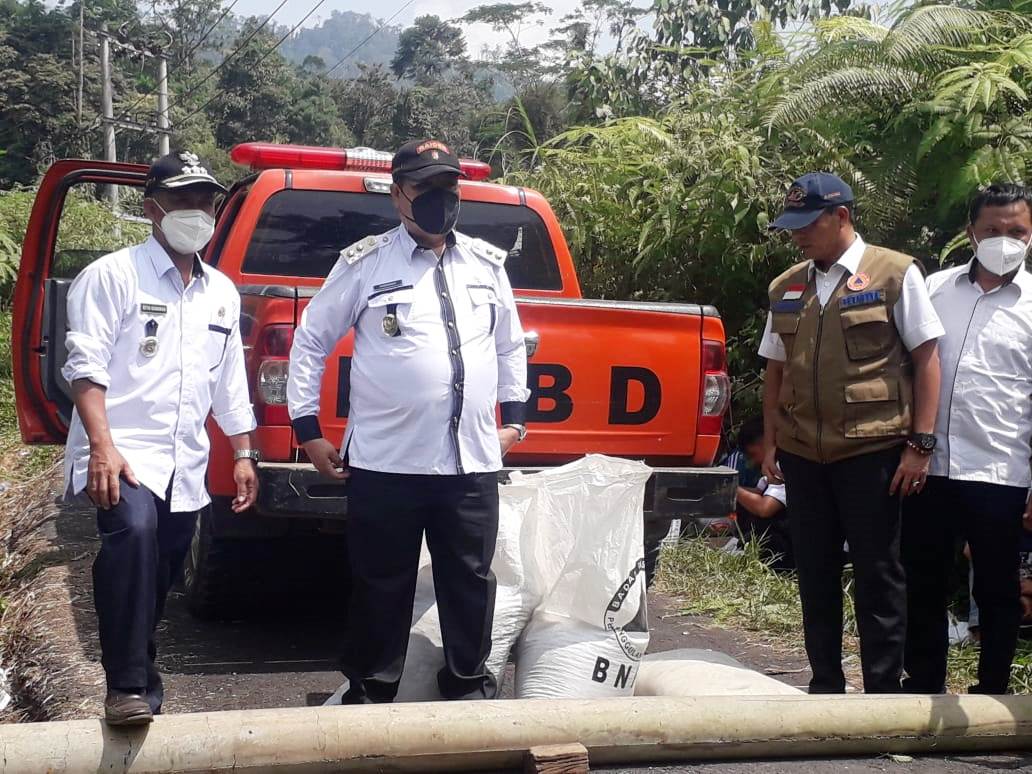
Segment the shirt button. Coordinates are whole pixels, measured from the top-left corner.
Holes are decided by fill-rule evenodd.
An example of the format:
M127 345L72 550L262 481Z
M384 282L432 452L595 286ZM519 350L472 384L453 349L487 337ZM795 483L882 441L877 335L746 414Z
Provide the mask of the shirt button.
M459 350L457 349L452 349L451 351L451 355L454 356L458 356L459 352Z
M458 418L457 416L452 418L452 425L457 427L459 423L459 416Z
M455 326L454 322L450 321L448 321L447 324L448 327L453 329Z
M461 392L462 388L462 384L457 382L454 386L456 392Z
M442 299L447 299L448 297L448 293L446 292L442 292L441 295Z

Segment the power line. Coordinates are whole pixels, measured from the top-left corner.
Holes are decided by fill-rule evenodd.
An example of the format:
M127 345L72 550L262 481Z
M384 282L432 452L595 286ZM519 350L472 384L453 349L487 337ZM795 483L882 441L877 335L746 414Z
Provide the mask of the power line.
M262 63L282 45L307 19L311 17L326 0L319 0L308 13L277 41L274 46L267 51L257 60L253 66L256 67ZM179 123L184 123L195 115L201 112L209 105L213 102L223 93L224 89L218 89L208 100L181 119Z
M328 70L323 74L328 77L376 35L405 10L416 2L416 0L408 0L405 4L398 9L394 14L373 31L350 51L339 60Z
M225 8L220 16L202 36L198 42L185 55L187 59L194 54L232 10L240 0L234 0L231 4ZM138 98L132 105L121 112L115 120L121 121L125 119L131 114L145 101L151 97L158 91L160 84L159 84Z
M230 54L226 57L212 70L203 78L198 82L192 85L186 92L182 94L173 102L177 104L185 100L219 72L246 47L250 43L284 6L289 0L282 0L279 4L267 18L250 33L242 43Z

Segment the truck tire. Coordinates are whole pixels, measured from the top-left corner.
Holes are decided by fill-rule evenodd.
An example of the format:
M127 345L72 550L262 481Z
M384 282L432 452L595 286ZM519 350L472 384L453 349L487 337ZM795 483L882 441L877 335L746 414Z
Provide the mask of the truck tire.
M239 613L242 597L241 568L242 562L240 541L214 537L212 527L211 505L201 510L184 568L184 589L188 610L194 616L202 620L215 620L229 618Z

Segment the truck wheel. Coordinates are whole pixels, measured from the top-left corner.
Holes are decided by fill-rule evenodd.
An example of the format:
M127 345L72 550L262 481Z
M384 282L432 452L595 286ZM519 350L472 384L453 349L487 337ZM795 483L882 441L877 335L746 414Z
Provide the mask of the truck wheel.
M212 620L229 617L239 612L237 602L241 597L241 580L240 541L216 538L212 533L211 505L201 510L184 568L184 587L187 606L191 614L202 620Z

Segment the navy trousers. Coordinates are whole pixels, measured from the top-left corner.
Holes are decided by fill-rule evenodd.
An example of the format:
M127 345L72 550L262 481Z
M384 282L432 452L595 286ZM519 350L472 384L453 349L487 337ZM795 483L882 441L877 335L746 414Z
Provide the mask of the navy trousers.
M162 616L167 594L180 573L190 545L198 512L170 513L170 491L164 501L145 487L134 488L122 480L119 503L109 510L97 509L97 518L101 547L93 566L94 600L98 618L102 660L108 688L144 695L154 712L160 711L163 698L162 679L155 665L156 650L155 630Z
M347 532L352 584L348 619L349 631L341 666L351 685L343 703L389 703L396 695L404 666L411 623L421 544L424 532L433 562L433 573L446 664L437 677L441 695L448 699L492 699L497 695L497 681L484 664L490 654L496 583L491 567L498 530L499 504L497 477L494 473L458 475L415 475L384 473L352 468L348 486Z
M978 606L981 637L977 685L970 688L969 693L1006 694L1021 621L1019 566L1023 514L1028 493L1027 488L930 476L923 493L905 502L903 528L903 556L906 572L908 608L904 690L915 693L941 693L945 691L948 647L948 604L951 593L951 575L960 541L966 540L970 546L974 576L973 594Z

